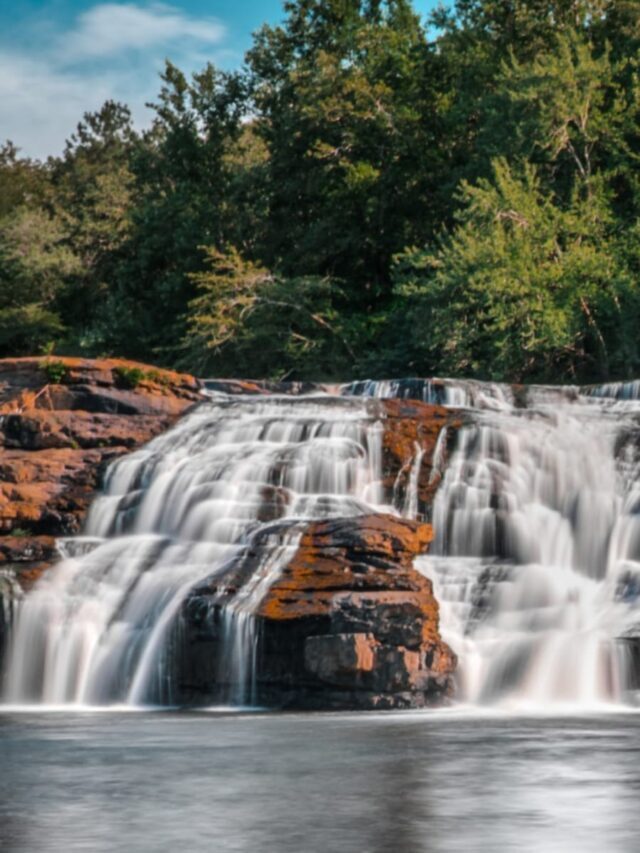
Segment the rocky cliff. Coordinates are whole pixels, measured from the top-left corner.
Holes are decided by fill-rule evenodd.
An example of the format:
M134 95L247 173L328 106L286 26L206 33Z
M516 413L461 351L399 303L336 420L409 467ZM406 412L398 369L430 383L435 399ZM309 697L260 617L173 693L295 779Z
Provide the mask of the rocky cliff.
M86 511L108 463L117 457L145 443L171 426L182 413L201 399L200 383L192 377L121 360L92 360L51 357L0 360L0 565L0 569L13 572L22 586L27 589L56 556L55 537L75 535L80 532Z

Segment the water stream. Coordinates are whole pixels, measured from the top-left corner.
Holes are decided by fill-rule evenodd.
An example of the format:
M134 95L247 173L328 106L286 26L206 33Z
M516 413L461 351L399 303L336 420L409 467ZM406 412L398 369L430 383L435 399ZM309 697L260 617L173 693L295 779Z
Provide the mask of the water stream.
M389 510L413 519L419 515L417 489L424 454L418 445L405 473L407 488L387 507L382 489L382 427L375 398L399 396L464 408L469 412L435 499L432 519L437 536L429 555L418 559L415 566L431 578L441 605L442 636L459 655L458 698L468 703L539 706L634 702L638 686L635 636L640 635L640 441L640 384L632 383L585 388L512 388L488 383L416 379L353 383L330 395L238 397L217 393L170 431L110 467L103 494L92 504L84 536L59 543L64 559L21 601L10 644L4 698L8 703L169 704L173 701L172 657L181 607L190 589L207 578L217 578L221 590L251 546L259 542L260 560L252 575L224 599L225 678L231 685L228 703L239 706L253 703L257 636L254 612L297 546L305 521ZM441 432L433 460L434 472L444 465L447 432Z
M88 516L86 536L60 543L65 559L38 584L21 606L10 645L5 697L8 702L165 704L172 703L172 650L180 608L193 585L212 577L227 578L259 535L260 561L252 576L229 598L224 611L227 665L231 704L251 703L256 637L252 614L287 559L295 552L303 520L356 515L383 508L381 486L381 426L370 403L363 400L322 396L299 398L234 398L216 395L173 429L110 467L103 495L95 500Z

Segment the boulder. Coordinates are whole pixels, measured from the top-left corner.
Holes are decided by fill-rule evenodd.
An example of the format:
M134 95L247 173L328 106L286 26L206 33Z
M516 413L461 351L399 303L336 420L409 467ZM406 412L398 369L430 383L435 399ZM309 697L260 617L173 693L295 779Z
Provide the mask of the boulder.
M387 515L372 515L307 523L293 556L282 566L255 613L258 642L253 700L268 706L321 709L425 707L445 701L451 691L456 658L439 636L437 604L430 581L413 568L413 558L426 550L432 535L430 526ZM195 590L185 606L186 649L179 678L185 701L207 701L219 699L221 663L219 656L229 653L224 641L224 606L259 561L259 545L254 545L256 553L248 553L236 573Z

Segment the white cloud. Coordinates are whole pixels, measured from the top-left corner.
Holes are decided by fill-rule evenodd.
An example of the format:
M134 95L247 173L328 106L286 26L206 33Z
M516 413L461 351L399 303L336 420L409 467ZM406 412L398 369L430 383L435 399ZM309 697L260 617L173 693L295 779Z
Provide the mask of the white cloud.
M224 26L213 20L190 17L166 5L143 5L107 3L97 5L80 16L69 31L60 33L46 44L20 49L0 45L0 144L9 137L28 156L43 158L60 152L84 112L98 109L108 98L124 101L131 107L138 126L148 124L150 113L143 107L146 101L153 100L159 89L158 74L167 55L186 71L202 67L204 55L213 61L223 52Z
M62 39L61 47L67 61L111 56L130 50L146 50L156 47L162 47L186 40L200 43L219 44L225 36L225 28L218 22L206 19L197 19L188 16L178 10L163 4L154 4L144 7L132 4L104 3L91 8L80 16L76 27Z

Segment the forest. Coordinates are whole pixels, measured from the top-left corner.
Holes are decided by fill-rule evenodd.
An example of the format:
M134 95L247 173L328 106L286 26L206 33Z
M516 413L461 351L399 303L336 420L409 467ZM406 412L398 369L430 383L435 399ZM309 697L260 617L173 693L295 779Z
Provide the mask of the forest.
M81 117L62 154L41 162L24 157L10 140L0 147L0 357L45 353L131 357L208 376L326 379L433 374L511 381L592 382L640 375L640 4L635 0L460 0L422 20L409 0L293 0L284 4L281 24L259 28L242 67L230 73L209 65L189 76L167 61L148 128L137 129L126 104L111 101Z

